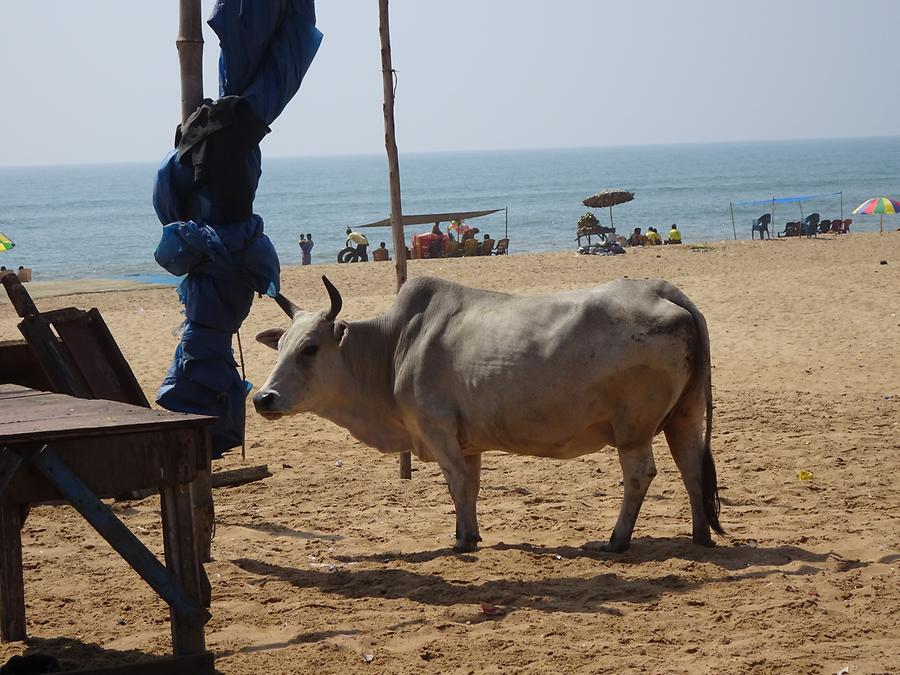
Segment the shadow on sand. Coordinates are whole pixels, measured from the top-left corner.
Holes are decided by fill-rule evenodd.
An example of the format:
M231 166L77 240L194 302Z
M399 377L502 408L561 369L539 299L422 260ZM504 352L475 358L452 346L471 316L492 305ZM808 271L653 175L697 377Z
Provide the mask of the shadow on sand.
M424 573L395 566L377 569L339 569L333 572L292 568L244 558L231 561L249 573L283 580L299 588L317 588L323 592L354 599L365 598L404 599L435 606L465 605L486 602L550 612L619 614L619 610L606 605L617 603L653 603L664 595L688 593L710 583L768 577L772 575L804 576L820 573L826 560L837 561L840 567L844 559L832 553L817 553L793 546L766 548L745 546L704 549L692 545L688 539L637 539L628 554L612 554L571 547L543 547L526 544L497 544L482 550L491 551L520 551L532 556L563 560L587 559L608 563L608 572L587 576L550 576L539 579L515 578L472 582L448 580L438 573ZM728 572L718 577L698 579L695 575L673 573L637 579L621 577L614 567L671 559L714 564ZM446 557L470 563L478 562L478 554L456 554L450 548L424 552L384 554L338 558L342 562L417 565ZM805 563L794 569L782 570L781 566L797 561ZM844 561L851 566L859 566L858 561ZM553 569L549 559L545 569Z

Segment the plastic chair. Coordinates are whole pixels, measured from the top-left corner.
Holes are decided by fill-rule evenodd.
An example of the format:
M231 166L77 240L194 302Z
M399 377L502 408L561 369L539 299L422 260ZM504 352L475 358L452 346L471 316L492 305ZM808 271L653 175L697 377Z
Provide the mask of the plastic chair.
M767 235L770 239L769 226L771 223L771 214L765 213L758 218L752 221L751 236L753 240L755 232L759 232L760 238L761 240Z
M463 244L463 256L466 257L476 256L477 254L478 242L473 238L471 238L466 240Z
M501 238L497 243L496 249L493 251L494 255L508 255L509 238Z
M480 247L479 255L488 256L492 254L495 242L495 239L484 239Z

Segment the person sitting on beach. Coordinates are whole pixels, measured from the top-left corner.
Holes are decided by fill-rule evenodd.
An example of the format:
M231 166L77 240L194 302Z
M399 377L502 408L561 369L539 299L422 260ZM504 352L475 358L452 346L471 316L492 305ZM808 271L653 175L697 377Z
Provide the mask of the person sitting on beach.
M448 233L446 251L445 253L446 257L455 257L461 255L461 251L459 242L455 239L452 233Z
M682 238L681 233L678 229L676 224L672 224L672 229L670 230L668 238L665 243L668 244L673 245L682 244Z
M655 227L649 227L648 232L646 236L647 243L652 246L661 245L662 241L661 237Z
M633 247L646 245L647 238L642 234L640 227L636 227L633 232L630 236L627 241L628 246Z
M374 261L390 261L390 255L385 242L380 242L379 248L374 250L372 256Z
M431 235L428 245L428 258L442 258L445 245L444 240L444 236L440 229L438 224L436 223L432 230Z
M483 242L481 244L479 248L478 254L488 256L492 254L495 241L490 236L490 235L486 233L483 238Z
M346 246L356 245L356 251L360 259L367 262L368 260L367 248L369 244L368 239L362 234L351 230L351 228L347 228L346 232L347 240Z

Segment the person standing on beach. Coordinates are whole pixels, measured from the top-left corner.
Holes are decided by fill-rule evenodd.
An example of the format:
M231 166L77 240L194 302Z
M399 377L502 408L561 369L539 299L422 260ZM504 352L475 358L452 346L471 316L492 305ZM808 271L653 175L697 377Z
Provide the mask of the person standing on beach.
M356 252L362 261L368 262L367 248L369 244L368 240L363 234L353 231L348 227L346 231L347 241L347 247L354 243L356 246Z
M305 266L307 265L311 265L311 251L314 245L311 234L307 233L304 238L302 233L298 243L301 249L302 255L301 265Z

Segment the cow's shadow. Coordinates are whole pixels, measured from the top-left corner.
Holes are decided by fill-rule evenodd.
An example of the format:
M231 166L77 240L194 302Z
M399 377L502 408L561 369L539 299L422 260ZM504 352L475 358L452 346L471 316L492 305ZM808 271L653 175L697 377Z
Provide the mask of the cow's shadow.
M699 549L688 542L672 544L675 540L647 540L660 546L643 545L639 539L627 554L612 554L571 547L542 547L525 544L498 544L487 548L498 550L515 550L538 556L548 556L555 560L585 558L630 565L673 558L711 562L725 569L726 573L712 578L689 574L672 573L636 578L617 575L614 566L606 566L601 573L588 576L548 576L538 579L511 578L472 582L449 580L439 574L418 572L396 566L368 569L341 567L332 572L294 568L244 558L231 561L249 573L283 580L299 588L316 588L323 592L350 598L406 599L435 606L475 605L486 602L513 608L525 608L551 612L620 614L613 605L620 603L655 604L662 596L689 593L710 583L767 577L771 575L804 576L823 572L822 563L836 556L829 553L817 553L791 546L765 548L744 546ZM449 548L426 552L387 554L338 558L339 562L413 565L453 556L465 561L476 562L479 554L458 555ZM805 563L793 569L780 569L793 560ZM547 569L553 569L548 559Z
M727 570L745 570L752 567L782 566L795 561L822 564L830 559L837 562L839 568L860 566L859 561L847 560L833 552L819 553L791 545L783 545L772 547L749 546L742 542L738 544L722 544L707 548L694 545L689 538L669 537L656 538L642 537L633 540L631 549L623 553L613 553L600 550L595 546L578 547L572 546L549 547L525 543L498 543L479 550L519 551L535 556L545 556L556 559L591 559L625 565L641 564L675 559L700 563L710 563ZM448 547L427 551L404 553L380 553L357 556L336 556L336 560L343 563L388 562L422 563L446 557L452 557L465 562L477 562L478 554L459 554Z

